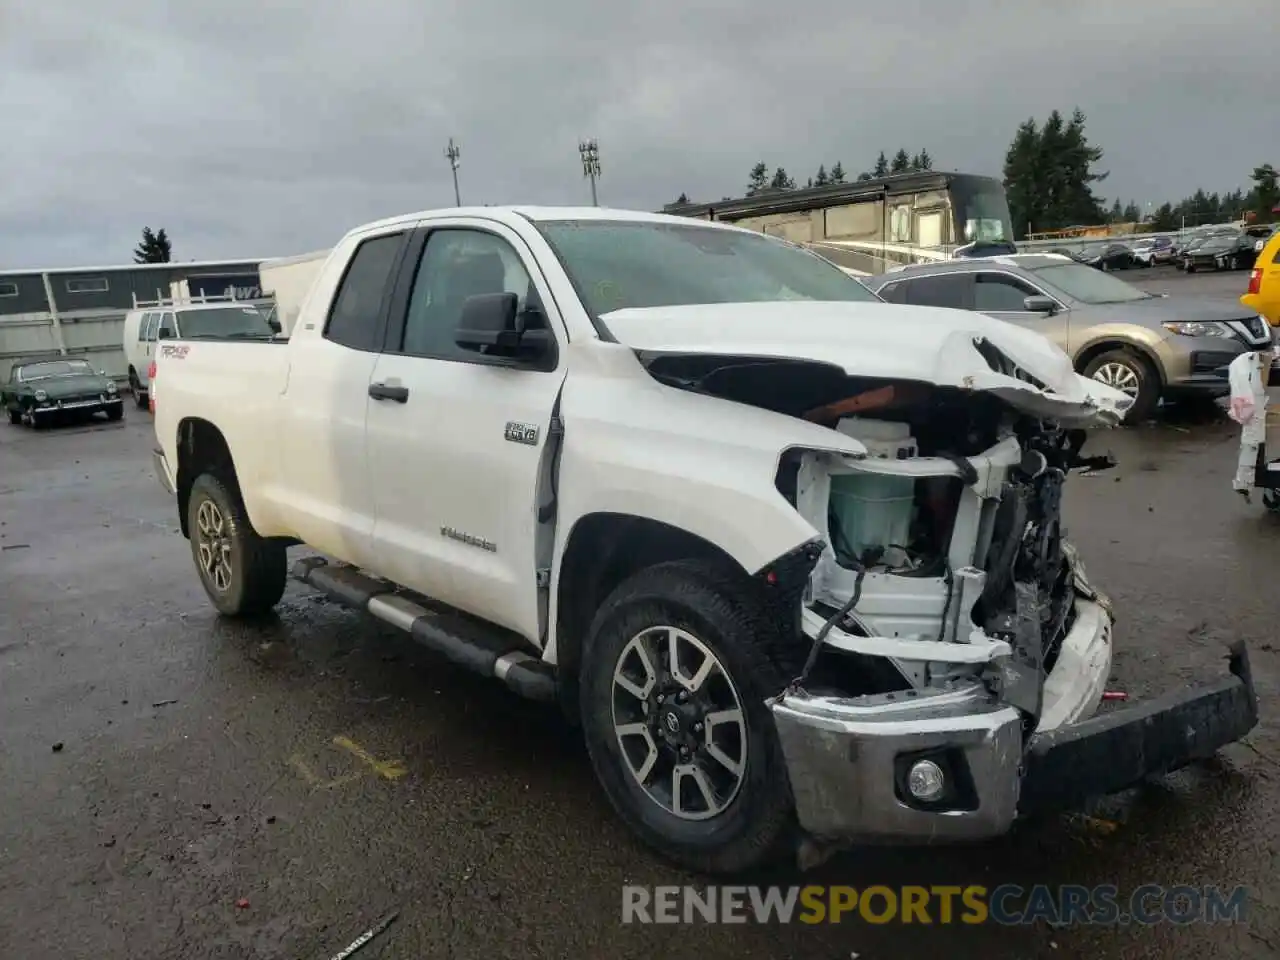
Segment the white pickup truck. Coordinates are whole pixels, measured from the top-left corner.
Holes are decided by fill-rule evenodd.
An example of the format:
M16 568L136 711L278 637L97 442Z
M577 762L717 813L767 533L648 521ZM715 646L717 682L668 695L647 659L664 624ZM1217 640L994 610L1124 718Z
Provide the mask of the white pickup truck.
M322 266L287 342L165 342L152 384L159 478L172 494L204 588L222 615L256 615L278 603L287 582L286 548L302 543L328 558L298 560L292 575L530 697L560 703L580 724L602 788L626 824L659 852L695 870L726 874L797 851L805 862L858 840L935 841L1000 835L1021 815L1073 805L1208 755L1257 724L1257 704L1243 646L1220 678L1151 703L1096 715L1112 661L1110 604L1090 584L1059 523L1062 481L1081 458L1085 427L1118 423L1129 399L1074 372L1065 354L1039 335L974 313L886 304L820 256L754 232L674 217L598 209L488 208L428 212L376 222L348 233Z

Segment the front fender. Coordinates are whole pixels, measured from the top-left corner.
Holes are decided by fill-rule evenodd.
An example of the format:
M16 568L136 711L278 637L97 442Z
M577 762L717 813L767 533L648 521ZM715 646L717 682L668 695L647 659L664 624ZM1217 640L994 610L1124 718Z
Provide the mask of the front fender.
M781 454L792 447L822 449L858 457L867 456L864 445L827 428L762 409L664 386L642 373L637 377L618 378L589 375L568 378L561 401L565 430L558 488L555 562L557 570L570 532L581 517L598 513L616 513L655 520L697 536L720 548L750 574L815 537L818 533L777 490L776 479Z

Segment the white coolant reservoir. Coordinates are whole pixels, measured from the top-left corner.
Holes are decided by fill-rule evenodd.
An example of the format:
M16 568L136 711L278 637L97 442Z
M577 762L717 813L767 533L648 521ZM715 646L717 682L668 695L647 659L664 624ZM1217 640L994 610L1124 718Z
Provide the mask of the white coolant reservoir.
M844 559L860 557L871 547L907 546L914 514L915 482L913 478L858 472L831 476L831 496L832 520L837 529L832 531L837 555ZM866 447L871 457L879 459L904 459L917 456L918 449L908 425L893 422L846 417L837 424L838 431L859 441Z
M911 436L909 425L904 423L854 417L840 419L836 427L837 431L861 442L867 447L870 456L879 458L902 459L918 456L918 449L915 439Z

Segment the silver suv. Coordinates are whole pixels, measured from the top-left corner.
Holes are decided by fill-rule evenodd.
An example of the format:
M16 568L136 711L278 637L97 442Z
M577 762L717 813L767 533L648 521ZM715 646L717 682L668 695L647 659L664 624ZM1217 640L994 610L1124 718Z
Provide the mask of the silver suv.
M863 279L864 284L888 302L975 310L1036 330L1055 342L1071 357L1078 371L1128 393L1135 401L1128 419L1131 423L1149 417L1160 399L1193 396L1218 397L1229 393L1225 367L1240 353L1268 346L1273 338L1265 320L1245 310L1236 299L1198 299L1152 295L1109 274L1055 254L1020 254L1011 256L921 264Z

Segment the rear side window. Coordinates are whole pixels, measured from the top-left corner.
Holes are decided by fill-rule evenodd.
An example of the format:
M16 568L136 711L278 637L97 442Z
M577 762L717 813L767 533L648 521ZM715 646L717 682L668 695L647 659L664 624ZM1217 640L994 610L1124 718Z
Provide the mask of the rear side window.
M970 292L972 287L972 279L971 275L958 273L910 280L903 283L906 288L906 304L914 305L967 309L972 309Z
M146 342L147 328L151 315L150 313L144 313L139 318L137 333L137 338L138 342Z
M153 312L145 315L143 319L144 337L148 342L157 340L157 334L159 314Z
M1272 244L1272 250L1271 263L1274 265L1280 265L1280 237L1273 237Z
M169 339L176 338L177 333L175 323L174 314L171 312L166 312L161 315L159 329L162 339Z
M375 352L381 350L383 333L382 320L384 303L404 237L403 232L366 240L358 247L336 292L324 335L329 340L354 349Z

